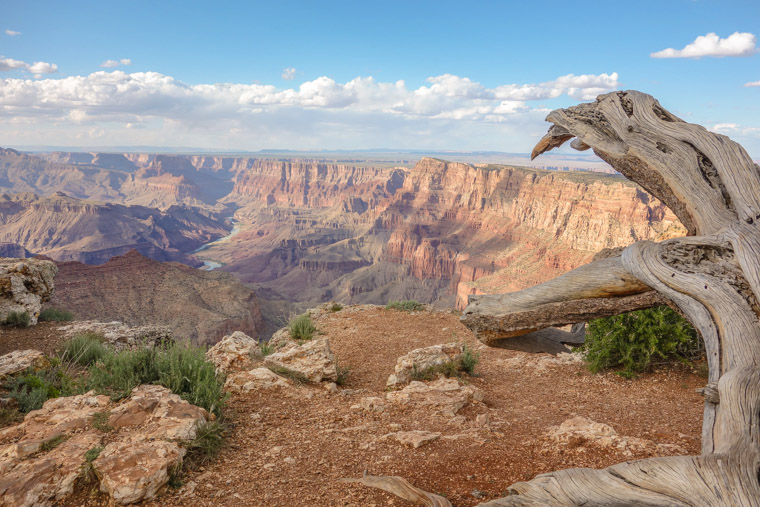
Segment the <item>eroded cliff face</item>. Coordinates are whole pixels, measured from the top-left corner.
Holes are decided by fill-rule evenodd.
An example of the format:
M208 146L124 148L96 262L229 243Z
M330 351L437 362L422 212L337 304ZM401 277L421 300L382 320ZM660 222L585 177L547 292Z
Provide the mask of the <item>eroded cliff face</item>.
M159 260L174 260L197 266L202 263L187 254L207 242L227 234L228 226L223 217L183 206L174 206L162 211L146 207L99 203L77 199L58 193L44 198L28 192L11 196L6 194L0 195L0 242L18 245L35 254L42 254L60 261L74 260L98 265L117 255L122 255L132 249Z
M349 302L385 303L389 299L415 298L464 306L468 294L511 291L539 283L586 262L600 249L627 245L639 239L655 239L684 233L675 216L662 204L622 177L584 173L558 173L500 166L479 167L424 158L412 170L358 168L349 166L260 160L238 174L233 192L224 199L245 204L236 214L243 230L234 240L208 253L241 279L265 285L292 300L340 299Z
M76 262L59 263L51 305L70 310L81 320L120 321L133 325L161 324L171 328L175 337L180 340L188 339L195 343L213 343L234 331L242 331L251 336L257 336L263 330L263 322L257 298L251 289L247 288L228 273L203 271L176 263L162 263L146 258L134 250L98 266L90 266Z

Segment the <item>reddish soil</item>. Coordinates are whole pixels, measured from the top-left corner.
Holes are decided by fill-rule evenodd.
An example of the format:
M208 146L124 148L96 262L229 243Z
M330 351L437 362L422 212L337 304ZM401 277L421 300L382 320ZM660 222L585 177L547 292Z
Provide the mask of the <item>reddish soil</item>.
M0 327L0 356L16 350L33 349L39 350L47 354L53 354L60 343L67 338L62 333L58 331L58 327L69 323L64 322L44 322L37 325L22 329L16 328Z
M703 401L694 390L706 381L684 367L668 367L629 381L612 374L592 375L580 364L553 364L550 356L481 347L453 313L436 312L406 313L369 307L350 307L317 320L320 333L328 336L340 365L352 368L350 376L338 393L331 394L322 386L304 386L232 396L225 415L231 431L227 445L217 460L185 472L182 488L167 491L149 506L264 505L270 506L409 505L393 496L359 485L340 482L364 474L402 476L419 488L446 496L455 505L467 506L506 495L509 485L557 469L573 467L601 467L649 455L626 455L615 449L602 450L591 445L558 446L547 441L546 430L577 414L610 425L622 436L633 436L678 446L689 454L699 453ZM385 397L385 383L399 356L417 347L462 340L481 353L476 376L467 380L485 392L484 403L465 407L454 420L421 408L390 405L380 414L350 408L365 396ZM440 432L443 437L418 449L406 448L394 440L379 438L393 431L416 429ZM82 486L67 505L106 504L104 497ZM488 413L488 422L476 417Z

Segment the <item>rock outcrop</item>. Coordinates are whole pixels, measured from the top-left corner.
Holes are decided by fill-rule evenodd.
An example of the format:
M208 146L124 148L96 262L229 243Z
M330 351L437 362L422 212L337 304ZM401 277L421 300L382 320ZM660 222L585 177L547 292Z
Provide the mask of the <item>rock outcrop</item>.
M229 373L235 371L239 371L250 365L252 361L252 356L258 352L259 348L258 342L241 331L237 331L224 337L206 352L207 358L216 365L218 371Z
M0 384L7 378L30 368L37 370L48 367L50 363L46 356L41 351L30 349L28 350L19 350L13 351L0 357Z
M58 328L65 336L70 337L82 333L91 333L102 336L108 344L117 350L139 346L147 346L151 347L166 343L173 342L174 338L170 328L166 326L151 325L131 327L119 321L105 323L93 321L78 321L71 324L62 326Z
M53 306L71 311L79 318L106 322L118 320L130 326L162 325L169 327L173 336L179 341L187 339L195 343L215 343L227 334L239 330L249 335L257 335L263 325L256 295L226 272L197 270L177 263L162 263L144 257L135 251L98 266L91 266L78 263L61 263L56 281L56 290L51 302Z
M287 379L276 374L267 368L260 367L247 371L237 372L228 376L224 388L231 391L244 392L290 387L293 384Z
M99 396L91 392L81 395L48 400L41 409L29 413L21 424L0 431L0 503L8 507L50 505L72 493L75 482L89 466L100 484L100 489L111 497L115 503L125 504L153 498L167 483L172 472L180 463L186 451L182 443L194 439L198 425L210 419L207 412L184 401L164 387L153 385L137 386L128 399L115 406L107 396ZM101 429L93 427L93 416L104 414L112 431L106 439Z
M408 383L414 379L415 375L423 374L432 369L443 365L447 363L458 363L463 355L464 351L463 345L459 343L449 343L422 348L413 350L398 359L396 364L394 373L389 376L386 386L392 388Z
M45 260L28 259L0 258L0 322L4 321L10 312L25 313L29 315L31 324L36 324L41 308L42 302L49 300L54 288L54 278L58 270L54 263Z
M295 372L311 382L332 381L337 381L337 368L335 357L330 349L328 337L321 337L312 339L300 345L293 343L270 355L265 358L265 365L273 367L282 368Z
M461 385L457 378L441 378L429 384L418 381L413 381L402 390L389 392L385 397L389 402L402 405L412 405L418 407L424 407L429 410L447 417L454 417L458 411L470 403L483 401L483 393L475 387L470 385Z

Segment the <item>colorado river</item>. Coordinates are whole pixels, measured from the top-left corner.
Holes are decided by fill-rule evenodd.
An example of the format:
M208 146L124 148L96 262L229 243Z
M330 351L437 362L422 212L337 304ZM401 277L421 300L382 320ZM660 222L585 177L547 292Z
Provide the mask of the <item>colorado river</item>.
M233 237L240 232L240 228L237 222L234 221L233 217L228 217L228 220L232 223L233 227L228 235L203 245L191 253L196 254L214 246L221 244L228 241ZM200 269L209 271L215 269L222 267L222 264L218 262L198 257L205 265Z

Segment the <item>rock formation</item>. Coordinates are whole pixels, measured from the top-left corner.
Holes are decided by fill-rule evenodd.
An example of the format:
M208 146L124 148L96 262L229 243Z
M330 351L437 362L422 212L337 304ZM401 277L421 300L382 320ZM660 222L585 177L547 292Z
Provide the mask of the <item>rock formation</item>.
M437 345L413 350L398 359L396 364L394 373L390 375L386 385L390 388L409 383L413 379L415 374L421 374L437 366L441 366L447 363L454 363L459 361L463 354L463 345L458 343L450 343L448 344Z
M136 386L129 398L116 405L106 396L99 396L92 393L48 400L41 409L28 413L21 424L0 430L0 503L10 507L50 505L72 493L75 481L82 476L83 470L90 466L100 484L100 490L109 495L117 504L126 504L153 498L168 481L173 469L180 464L186 450L183 444L195 438L198 424L210 419L207 412L184 401L164 387L153 385ZM107 436L92 424L95 414L106 414L108 426L114 431Z
M255 337L263 325L256 295L227 273L194 269L177 263L162 263L147 258L134 251L126 255L114 258L102 265L92 266L76 263L61 263L56 281L56 289L50 305L71 311L79 319L107 322L118 320L130 326L161 325L169 327L175 339L179 341L187 339L195 343L214 343L233 331L240 330Z
M16 350L2 356L0 356L0 383L4 381L6 378L27 370L28 369L38 370L50 366L50 362L43 353L37 350L30 349L26 350Z
M58 327L58 330L68 337L83 333L93 333L103 337L106 343L116 350L141 346L151 347L167 343L173 342L174 338L171 330L168 326L150 325L131 327L121 322L117 321L107 323L94 321L78 321L71 324Z
M252 358L258 351L259 345L257 341L240 331L236 331L230 335L225 336L207 351L206 355L208 359L216 365L218 371L222 371L228 373L235 371L240 371L251 364Z
M138 206L128 206L95 203L74 198L58 193L44 198L33 194L0 195L0 241L20 245L29 251L61 261L76 261L99 265L114 256L125 254L134 248L149 257L164 261L173 260L197 266L202 263L187 254L204 244L227 234L229 225L222 217L182 206L171 207L164 211Z
M42 302L49 300L54 286L54 278L57 272L56 264L46 260L28 259L0 258L0 322L6 319L10 312L25 313L29 315L31 324L36 324L41 308Z
M311 382L332 381L337 381L337 367L334 356L330 349L329 338L319 337L307 341L302 344L291 343L278 351L264 358L264 364L269 367L282 368L295 372Z

